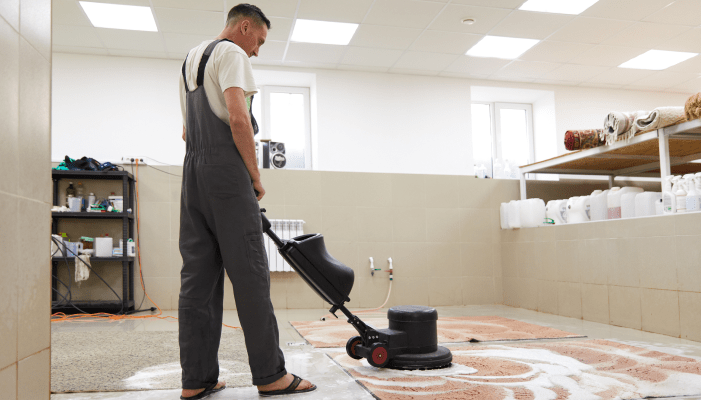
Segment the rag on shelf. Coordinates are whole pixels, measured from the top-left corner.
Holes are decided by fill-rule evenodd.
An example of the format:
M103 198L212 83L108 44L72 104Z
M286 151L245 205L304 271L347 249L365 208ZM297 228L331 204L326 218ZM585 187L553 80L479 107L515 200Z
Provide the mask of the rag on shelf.
M635 135L655 130L685 122L687 118L683 107L658 107L651 111L621 112L612 112L606 118L604 124L604 129L600 136L601 139L605 141L607 145L612 145L619 140L631 140Z
M686 102L685 109L685 113L686 117L689 121L701 118L701 92L691 96Z
M76 281L80 287L80 282L87 280L90 274L90 255L86 254L82 254L75 257L75 283Z
M601 146L606 143L601 139L602 129L590 129L586 130L568 130L565 135L565 148L570 151L587 149Z

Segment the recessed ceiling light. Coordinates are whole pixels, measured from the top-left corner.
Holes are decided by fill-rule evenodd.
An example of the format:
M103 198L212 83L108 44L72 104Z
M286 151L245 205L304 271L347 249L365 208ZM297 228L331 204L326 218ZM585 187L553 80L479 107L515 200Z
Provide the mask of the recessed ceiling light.
M465 55L477 57L486 57L506 59L515 59L539 42L537 39L512 38L508 37L486 36L479 42L469 50Z
M290 41L300 42L340 45L348 45L359 25L352 23L343 23L322 21L297 19L295 23L294 30Z
M473 18L465 18L461 20L462 24L471 25L472 25L477 21Z
M90 20L94 27L106 28L157 32L157 27L150 7L124 5L79 1L80 4Z
M577 15L581 13L597 2L599 0L527 0L518 10L552 13Z
M698 55L698 53L677 52L672 51L651 50L626 62L620 65L619 68L621 68L655 70L663 70L694 57Z

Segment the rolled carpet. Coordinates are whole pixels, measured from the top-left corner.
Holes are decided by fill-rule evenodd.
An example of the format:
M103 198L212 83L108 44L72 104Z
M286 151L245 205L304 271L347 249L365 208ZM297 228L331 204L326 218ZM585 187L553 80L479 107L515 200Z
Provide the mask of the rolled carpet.
M572 151L592 148L604 145L605 141L601 137L603 130L601 129L590 129L586 130L568 130L565 135L565 145L566 149Z
M651 131L678 124L686 121L687 119L685 112L684 107L659 107L650 112L647 116L641 114L636 117L633 126L633 135Z
M691 96L687 101L685 105L685 113L687 120L691 121L692 120L701 118L701 92Z
M600 136L601 139L604 140L607 145L611 145L620 139L628 140L634 136L633 125L638 115L648 115L650 112L642 111L638 111L634 112L613 112L609 113L604 122L604 128Z

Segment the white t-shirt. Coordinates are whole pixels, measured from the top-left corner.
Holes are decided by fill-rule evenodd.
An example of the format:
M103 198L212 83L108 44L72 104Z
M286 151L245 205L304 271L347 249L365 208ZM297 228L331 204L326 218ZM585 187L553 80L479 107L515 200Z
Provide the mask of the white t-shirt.
M254 80L252 67L248 56L238 45L227 41L221 41L214 49L205 67L203 85L207 94L210 106L215 115L229 126L229 116L223 92L228 88L237 87L243 89L245 97L249 97L257 93L256 84ZM191 92L197 88L197 74L201 58L206 48L213 40L203 42L188 53L186 64L186 72L188 87ZM186 122L186 93L181 68L179 68L179 82L182 116Z

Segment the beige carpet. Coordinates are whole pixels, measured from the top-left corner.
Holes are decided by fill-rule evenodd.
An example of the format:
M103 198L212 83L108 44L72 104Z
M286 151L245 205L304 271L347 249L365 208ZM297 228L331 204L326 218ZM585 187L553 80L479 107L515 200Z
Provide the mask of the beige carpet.
M582 336L552 328L523 322L496 316L472 316L470 317L459 317L439 318L437 322L438 338L439 343L477 342L515 340L552 339L559 338L573 338ZM344 347L348 339L358 334L354 328L344 319L323 321L290 321L290 323L309 343L318 348ZM389 327L387 319L363 319L364 322L378 329Z
M637 399L650 397L686 396L701 395L701 362L693 358L654 351L604 340L577 341L498 345L449 346L453 354L453 364L450 368L430 371L400 371L370 367L366 360L353 360L341 349L327 349L327 353L380 400L404 400L417 399L446 400L477 399L484 400L529 399Z
M181 370L179 360L178 332L166 331L134 331L128 332L101 331L97 332L68 332L52 333L52 346L51 389L52 393L120 391L181 388ZM240 330L224 329L219 351L220 379L227 381L227 387L251 386L251 377L243 334Z

